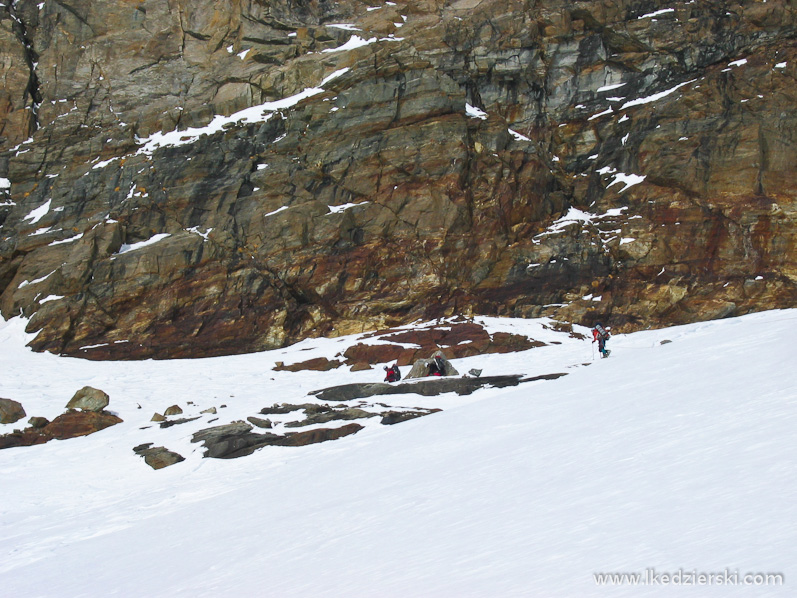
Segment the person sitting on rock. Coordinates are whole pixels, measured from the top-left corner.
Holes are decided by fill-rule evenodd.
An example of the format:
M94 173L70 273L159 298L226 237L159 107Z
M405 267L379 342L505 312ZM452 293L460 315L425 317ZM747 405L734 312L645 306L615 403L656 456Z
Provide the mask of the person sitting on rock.
M384 368L386 371L386 375L385 382L396 382L401 380L401 376L400 371L397 364L395 364L389 368L386 365Z
M429 376L439 376L441 377L446 375L446 371L445 366L443 359L440 355L435 355L429 364Z

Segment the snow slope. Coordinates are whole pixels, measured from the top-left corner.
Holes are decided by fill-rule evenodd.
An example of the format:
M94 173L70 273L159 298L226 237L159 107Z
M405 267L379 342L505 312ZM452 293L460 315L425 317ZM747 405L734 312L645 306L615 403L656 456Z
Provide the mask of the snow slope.
M502 389L485 389L466 397L390 396L397 406L442 406L442 412L394 426L369 425L353 437L306 447L267 447L250 456L228 461L205 459L188 438L212 417L162 430L147 423L153 411L192 400L197 410L225 402L218 423L241 419L274 402L305 402L307 391L345 382L381 379L382 372L272 372L275 359L290 363L321 355L332 356L357 338L307 341L289 349L251 355L198 360L99 363L30 353L19 319L0 325L1 395L21 401L30 415L56 416L77 388L89 384L105 389L125 423L84 438L0 451L0 576L3 596L256 596L441 597L546 596L793 596L797 551L797 474L794 432L797 421L797 374L793 365L797 309L613 337L611 359L592 361L592 344L544 329L545 321L484 319L494 329L524 331L541 340L562 342L522 353L455 360L459 371L481 366L487 374L569 372L565 377ZM130 448L150 440L185 455L185 462L153 472ZM737 573L737 585L663 586L661 572ZM598 586L594 574L654 570L657 585ZM760 587L741 585L746 572L783 574L784 585Z

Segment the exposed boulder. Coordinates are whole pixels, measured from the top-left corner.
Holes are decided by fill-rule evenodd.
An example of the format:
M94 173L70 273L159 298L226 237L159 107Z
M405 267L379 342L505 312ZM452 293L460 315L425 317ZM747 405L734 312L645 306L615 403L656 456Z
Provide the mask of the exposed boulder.
M192 434L192 442L203 442L206 450L204 456L214 458L233 458L248 455L261 446L265 446L266 436L252 433L252 426L242 422L234 422L229 424L212 427Z
M158 413L154 413L150 421L157 422L164 422L166 419L164 415Z
M284 404L275 404L271 407L264 408L260 410L260 414L265 415L282 415L294 412L300 410L304 410L306 414L315 414L331 410L331 406L314 403L294 404L282 403Z
M256 418L258 417L250 416L246 419L255 426L259 428L266 429L271 429L273 426L272 422L268 419Z
M43 428L51 422L47 418L35 416L30 418L28 422L32 428L36 429Z
M351 423L340 427L334 428L319 428L302 432L294 433L289 433L285 435L284 446L301 446L334 440L353 434L364 428L359 424Z
M405 380L415 378L422 378L430 375L430 369L433 365L435 361L440 361L443 365L443 376L457 376L459 373L441 352L438 352L430 358L426 358L418 359L413 365L409 373L405 376Z
M359 343L348 348L343 354L352 371L360 369L371 369L369 364L395 361L400 366L412 364L422 358L442 349L453 358L460 358L483 354L521 351L542 346L546 344L519 334L499 333L490 334L480 323L464 320L457 322L446 322L442 324L432 324L407 330L390 329L377 331L367 336L372 341L378 339L378 343Z
M440 412L442 409L430 409L426 410L421 410L399 411L392 410L382 414L381 424L386 425L393 425L407 421L433 413Z
M29 446L46 443L53 438L33 428L27 428L23 430L15 430L14 432L0 436L0 449L10 448L24 446Z
M333 440L355 433L362 429L361 425L353 423L337 428L324 428L282 435L268 433L262 434L252 433L252 426L242 422L236 422L203 430L194 434L191 442L203 442L206 450L204 457L229 459L248 455L260 448L267 446L304 446L310 444Z
M26 416L23 406L18 402L11 399L0 398L0 424L4 424L13 423L21 419Z
M376 417L378 413L369 412L362 409L351 407L352 408L335 409L308 415L304 420L296 422L290 422L285 424L285 428L290 428L301 427L309 425L327 423L331 421L342 420L344 421L367 418Z
M135 453L143 457L146 463L151 467L156 470L184 461L184 457L175 452L169 450L164 447L152 447L152 443L146 443L133 448Z
M122 422L121 418L106 412L82 411L68 411L42 427L31 426L21 431L17 431L0 437L0 448L7 448L19 446L28 446L45 443L53 439L63 440L91 434Z
M164 416L168 416L179 415L183 413L183 410L177 405L173 405L169 407L164 411Z
M347 401L380 395L397 394L418 394L424 396L435 396L453 391L459 395L467 395L485 386L500 388L510 386L515 386L522 382L544 379L553 379L566 375L562 373L526 378L519 375L489 376L474 378L438 378L393 384L383 383L358 383L342 385L314 391L309 393L324 401Z
M273 369L277 371L287 371L296 372L305 370L316 371L326 371L340 367L342 362L335 360L330 360L324 357L320 357L285 366L282 362L278 362Z
M86 386L76 392L67 404L65 408L70 409L95 412L102 412L109 404L109 398L108 394L101 390L88 386Z

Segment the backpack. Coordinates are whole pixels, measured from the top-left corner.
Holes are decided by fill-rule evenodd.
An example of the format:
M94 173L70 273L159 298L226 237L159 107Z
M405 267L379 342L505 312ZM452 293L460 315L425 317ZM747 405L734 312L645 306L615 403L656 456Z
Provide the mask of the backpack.
M595 326L595 330L598 332L597 337L602 339L605 340L609 338L609 334L603 327L599 322Z
M400 370L396 364L389 368L386 367L387 372L385 381L389 382L395 382L401 380Z

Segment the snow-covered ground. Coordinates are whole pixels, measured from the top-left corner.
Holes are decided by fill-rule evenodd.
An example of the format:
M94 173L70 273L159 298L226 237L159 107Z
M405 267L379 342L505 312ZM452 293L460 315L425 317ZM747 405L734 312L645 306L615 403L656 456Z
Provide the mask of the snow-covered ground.
M26 349L22 320L0 323L0 396L21 401L29 416L57 417L76 390L87 384L105 390L123 423L88 437L0 451L0 594L5 597L308 596L385 597L794 596L797 555L797 371L794 366L797 310L784 310L612 338L610 360L593 359L593 345L543 327L545 320L483 319L491 330L517 331L554 344L524 352L453 360L460 372L480 367L487 374L568 372L567 377L501 389L484 389L465 397L380 396L373 400L408 407L440 407L444 411L393 426L383 426L373 417L359 434L306 447L267 447L235 460L207 460L189 437L198 429L243 419L276 402L307 403L309 391L347 382L382 381L383 371L274 372L274 361L293 363L319 356L333 357L358 338L309 340L284 350L214 359L102 363L33 353ZM187 460L155 472L131 448L147 441L180 452ZM149 422L151 415L178 403L190 417L213 405L219 413L164 430ZM598 585L596 573L641 573L651 585ZM745 586L746 573L783 574L783 585ZM689 585L666 585L668 574L679 574ZM21 426L23 421L0 427L3 434Z

